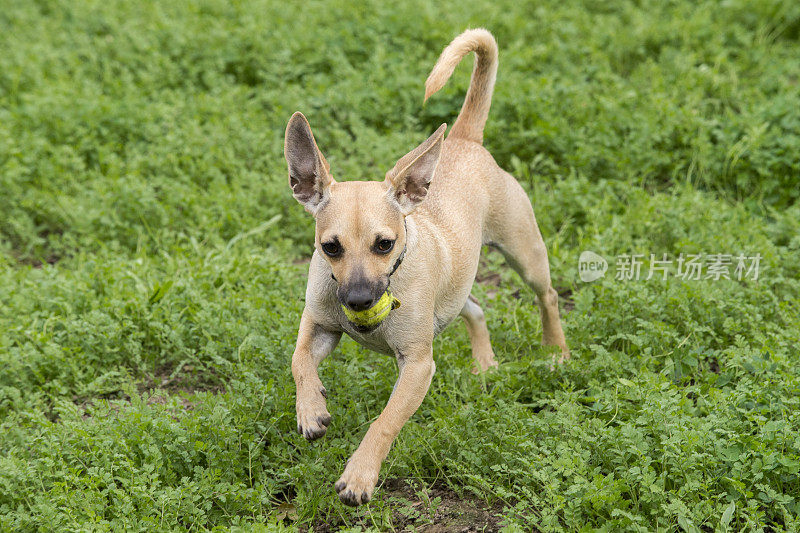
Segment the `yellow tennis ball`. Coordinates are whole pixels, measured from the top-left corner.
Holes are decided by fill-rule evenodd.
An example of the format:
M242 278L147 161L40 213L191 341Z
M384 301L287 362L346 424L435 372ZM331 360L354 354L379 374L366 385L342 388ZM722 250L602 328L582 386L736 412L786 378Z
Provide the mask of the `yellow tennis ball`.
M364 327L371 327L379 325L389 314L392 310L400 306L400 301L391 294L388 289L373 306L363 311L354 311L343 305L342 308L348 320L354 324Z

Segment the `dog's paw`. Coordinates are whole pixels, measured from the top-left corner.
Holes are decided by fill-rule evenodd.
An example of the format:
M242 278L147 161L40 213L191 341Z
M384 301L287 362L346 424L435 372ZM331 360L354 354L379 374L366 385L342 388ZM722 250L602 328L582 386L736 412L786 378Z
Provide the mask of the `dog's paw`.
M567 362L571 358L570 353L568 348L564 345L559 347L561 349L560 353L554 353L550 365L550 370L554 371L557 365L560 366Z
M493 352L489 352L488 354L477 354L473 353L474 364L471 372L476 375L487 371L492 368L496 368L499 366L497 361L494 358Z
M296 407L297 413L297 431L306 439L310 441L324 436L331 421L331 416L327 410L325 400L326 396L326 392L324 388L320 388L316 393L305 396L298 395Z
M359 460L355 454L348 462L342 475L335 485L335 489L341 501L346 504L351 506L355 506L366 503L370 500L378 480L379 468L376 468L364 460Z
M553 363L557 362L560 365L564 363L570 359L571 355L569 350L566 345L560 345L560 354L554 354L553 359Z

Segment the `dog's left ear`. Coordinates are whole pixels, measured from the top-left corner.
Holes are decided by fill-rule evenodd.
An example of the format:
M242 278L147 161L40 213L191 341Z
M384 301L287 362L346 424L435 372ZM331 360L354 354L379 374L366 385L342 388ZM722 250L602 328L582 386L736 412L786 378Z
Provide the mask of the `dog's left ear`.
M439 161L447 124L442 124L430 137L416 148L401 158L396 164L393 169L386 173L386 181L389 185L389 196L397 203L404 215L410 214L425 197Z

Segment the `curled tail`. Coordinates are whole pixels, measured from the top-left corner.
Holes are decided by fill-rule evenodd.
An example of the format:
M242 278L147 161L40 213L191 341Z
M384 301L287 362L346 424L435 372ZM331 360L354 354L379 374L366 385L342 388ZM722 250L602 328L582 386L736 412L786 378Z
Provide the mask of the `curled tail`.
M484 29L470 29L455 38L443 51L426 81L425 100L442 88L452 74L455 68L465 55L471 52L476 52L476 59L465 101L451 131L450 136L482 143L484 125L488 117L498 64L498 50L496 42L491 33Z

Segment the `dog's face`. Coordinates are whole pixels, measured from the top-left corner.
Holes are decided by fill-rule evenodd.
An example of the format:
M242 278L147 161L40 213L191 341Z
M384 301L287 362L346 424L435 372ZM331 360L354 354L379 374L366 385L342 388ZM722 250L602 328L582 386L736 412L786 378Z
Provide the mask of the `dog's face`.
M388 188L379 182L345 182L331 184L329 201L317 212L315 243L331 266L334 278L339 284L337 295L340 301L355 311L369 309L387 289L393 265L404 249L406 238L403 216L397 206L392 204L387 197Z
M289 182L294 196L316 219L315 246L331 266L333 276L338 284L337 296L341 303L356 311L368 309L381 297L388 287L390 275L406 244L405 216L412 212L425 197L439 159L446 125L442 125L435 133L419 146L401 158L383 182L367 181L336 182L330 174L329 165L317 146L307 120L300 112L293 114L287 127L285 141L285 154L289 169Z

